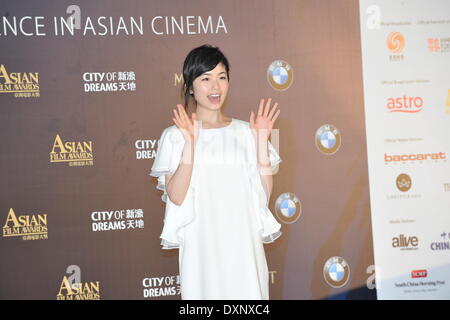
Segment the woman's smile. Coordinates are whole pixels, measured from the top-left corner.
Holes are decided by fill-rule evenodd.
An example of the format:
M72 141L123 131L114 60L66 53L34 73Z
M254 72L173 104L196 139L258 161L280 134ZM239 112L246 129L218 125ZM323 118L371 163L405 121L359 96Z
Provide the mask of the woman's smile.
M221 95L219 94L212 94L208 95L208 98L211 103L216 104L220 104Z

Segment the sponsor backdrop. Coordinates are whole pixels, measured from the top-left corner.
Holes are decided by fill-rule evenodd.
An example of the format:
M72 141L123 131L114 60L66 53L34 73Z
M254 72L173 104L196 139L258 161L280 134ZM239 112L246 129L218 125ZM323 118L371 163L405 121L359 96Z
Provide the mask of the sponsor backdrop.
M449 120L448 76L443 75L449 60L448 23L418 23L418 17L424 21L449 19L443 0L427 11L413 3L407 5L369 2L324 0L272 1L268 0L178 1L78 1L2 2L0 9L0 117L1 147L0 211L1 299L179 299L178 250L161 250L159 235L163 227L164 207L155 179L149 175L162 130L172 124L172 109L181 102L182 62L192 48L207 43L219 46L231 61L230 92L224 114L247 121L262 97L273 97L282 110L271 141L283 160L275 177L270 209L282 226L283 235L275 242L265 246L270 274L270 299L377 299L370 206L372 206L378 263L382 272L382 297L396 296L406 290L402 283L421 283L406 276L412 274L437 285L419 285L418 289L432 290L439 298L449 294L448 275L444 274L450 229L448 221L450 186L445 125ZM360 30L362 30L366 89L366 124L364 116L364 96ZM368 129L372 196L370 200L365 125ZM374 29L366 23L376 20Z
M376 271L376 285L379 299L450 299L450 166L449 159L450 145L447 139L450 131L450 2L445 0L419 1L360 0L360 11L365 105L372 222Z

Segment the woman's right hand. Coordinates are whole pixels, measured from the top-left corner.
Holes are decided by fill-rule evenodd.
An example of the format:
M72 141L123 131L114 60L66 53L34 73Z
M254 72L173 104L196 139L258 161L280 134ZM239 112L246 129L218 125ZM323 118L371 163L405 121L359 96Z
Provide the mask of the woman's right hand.
M193 143L194 147L198 136L198 125L196 119L196 114L192 112L192 119L188 116L183 105L177 103L177 109L173 109L174 116L173 120L175 124L181 131L185 139L186 143Z

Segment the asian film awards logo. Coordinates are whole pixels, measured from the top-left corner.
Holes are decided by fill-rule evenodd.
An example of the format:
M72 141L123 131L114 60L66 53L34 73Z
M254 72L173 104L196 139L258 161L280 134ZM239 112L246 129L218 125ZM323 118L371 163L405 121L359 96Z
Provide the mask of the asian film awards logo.
M71 265L67 267L66 272L67 274L64 275L60 285L59 290L56 296L56 300L100 300L100 281L81 281L81 268L77 265Z
M61 162L68 162L68 166L93 166L93 145L92 141L63 141L59 134L57 134L54 141L53 146L50 153L50 163Z
M5 65L1 64L0 67L0 93L9 93L14 94L14 97L25 98L40 97L39 72L20 72L8 70Z
M22 240L33 240L48 239L48 225L47 214L41 214L17 215L13 208L10 208L5 221L3 225L3 237L22 237Z

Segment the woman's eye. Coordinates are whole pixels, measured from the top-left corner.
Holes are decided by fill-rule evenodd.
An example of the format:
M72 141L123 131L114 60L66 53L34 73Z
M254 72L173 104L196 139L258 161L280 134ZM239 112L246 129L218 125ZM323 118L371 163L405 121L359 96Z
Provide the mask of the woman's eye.
M227 77L225 76L223 76L219 79L226 80L227 80Z
M203 78L202 81L208 81L210 79L208 78Z

